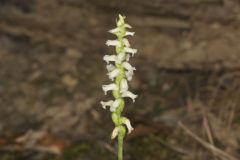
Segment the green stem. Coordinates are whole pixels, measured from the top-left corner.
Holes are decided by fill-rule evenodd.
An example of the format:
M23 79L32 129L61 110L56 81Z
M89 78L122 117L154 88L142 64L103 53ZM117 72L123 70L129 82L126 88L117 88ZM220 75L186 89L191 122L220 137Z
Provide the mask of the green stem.
M123 138L122 134L118 134L118 160L123 160Z

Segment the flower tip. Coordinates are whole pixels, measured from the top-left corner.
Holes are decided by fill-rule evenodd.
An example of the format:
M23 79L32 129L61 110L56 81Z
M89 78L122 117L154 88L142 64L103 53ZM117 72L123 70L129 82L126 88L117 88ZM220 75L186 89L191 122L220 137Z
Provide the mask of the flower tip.
M128 134L130 134L134 129L135 128L132 128L128 129Z
M106 109L106 106L102 100L100 103L101 104L103 109Z
M120 20L123 20L127 17L125 16L124 16L120 14L118 15Z
M124 19L127 17L120 15L122 14L119 14L119 18L117 22L117 26L120 26L125 24Z
M128 24L125 24L125 26L126 28L130 28L131 30L132 26Z
M132 100L134 104L135 100L138 96L139 95L134 95L133 99Z
M116 90L117 89L117 85L113 83L112 84L106 85L102 85L102 88L105 94L106 95L108 91L112 90Z
M132 57L136 52L137 54L137 49L129 48L130 47L125 47L125 51L132 54Z
M137 49L133 49L133 52L134 54L137 53Z
M106 102L102 101L100 102L103 108L106 109L107 106L110 106L111 107L114 101L112 100L110 100Z
M119 32L119 28L115 28L108 31L108 32L113 34L117 34L115 33Z
M107 40L105 44L108 46L119 46L120 44L121 43L117 40Z
M110 46L110 40L107 40L105 44L108 46Z
M125 36L129 36L127 35L131 36L134 36L135 32L127 32L126 31Z
M134 104L136 97L137 99L137 95L136 95L129 91L127 91L123 93L122 94L123 97L128 97L132 99L132 100Z

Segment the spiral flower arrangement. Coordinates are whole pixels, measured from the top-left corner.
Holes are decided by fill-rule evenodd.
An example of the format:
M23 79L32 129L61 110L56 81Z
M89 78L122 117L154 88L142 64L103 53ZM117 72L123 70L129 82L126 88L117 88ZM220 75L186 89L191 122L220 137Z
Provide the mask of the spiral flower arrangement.
M101 100L101 104L104 109L109 108L112 114L112 119L115 125L115 127L112 132L111 139L118 137L118 160L123 160L123 140L125 136L126 131L126 127L129 134L133 129L129 119L121 115L124 108L125 104L124 98L127 97L131 98L134 103L137 96L128 90L128 81L132 80L133 73L135 69L129 62L130 57L133 57L137 50L130 47L130 43L126 37L129 36L134 36L134 32L126 30L132 28L130 25L125 23L125 17L120 15L117 21L117 27L109 31L111 33L115 35L118 38L114 40L107 40L106 43L107 46L114 46L116 51L116 55L106 55L102 58L107 64L106 68L108 72L107 74L112 83L107 85L103 85L102 88L106 96L108 91L112 91L112 94L115 100L110 100L105 102Z

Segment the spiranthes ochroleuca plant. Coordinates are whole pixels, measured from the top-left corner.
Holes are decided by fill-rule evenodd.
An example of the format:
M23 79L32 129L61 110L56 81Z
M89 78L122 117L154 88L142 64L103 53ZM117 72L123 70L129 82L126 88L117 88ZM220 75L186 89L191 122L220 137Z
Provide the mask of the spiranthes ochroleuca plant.
M128 90L128 83L132 78L134 70L137 70L129 62L130 57L133 57L137 50L130 47L130 43L126 37L129 36L133 36L135 32L131 32L126 29L132 28L130 25L125 23L125 17L120 15L117 21L117 28L108 31L118 37L114 40L107 40L105 45L115 47L116 54L112 55L106 55L102 58L107 64L106 68L108 72L107 74L109 78L113 82L107 85L103 85L102 88L106 96L108 91L112 91L114 99L107 101L101 101L101 105L105 110L108 106L112 114L112 119L115 125L115 127L112 132L111 139L118 137L118 160L123 160L123 141L126 131L126 127L129 134L132 132L133 128L128 118L122 116L121 114L124 108L125 104L124 98L127 97L131 98L133 102L137 96Z

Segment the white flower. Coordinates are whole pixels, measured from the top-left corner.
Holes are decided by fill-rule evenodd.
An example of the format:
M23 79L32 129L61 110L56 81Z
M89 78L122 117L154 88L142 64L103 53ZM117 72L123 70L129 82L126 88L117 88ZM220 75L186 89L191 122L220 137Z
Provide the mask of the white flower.
M109 79L114 80L114 78L118 76L120 72L121 71L117 68L114 69L114 70L108 73Z
M121 103L120 99L116 99L110 107L110 111L113 112L115 112L116 108L119 107L120 103Z
M106 43L107 46L118 46L119 47L120 46L120 42L117 40L107 40Z
M134 67L129 63L127 62L125 62L122 64L125 69L132 72L137 69Z
M103 108L106 109L107 106L111 106L110 107L112 106L114 101L112 100L110 100L106 102L102 101L100 102Z
M108 65L110 61L111 62L116 62L118 64L122 63L126 57L127 62L128 61L130 56L127 54L127 55L123 52L122 52L116 55L105 55L103 58L103 60L107 62Z
M125 28L132 28L129 24L125 24Z
M125 57L125 53L121 52L123 53L119 53L116 58L116 61L114 61L118 64L122 63Z
M122 121L126 126L128 130L128 134L130 134L134 129L131 125L130 120L125 117L124 118L123 116Z
M136 49L128 48L130 47L126 47L124 48L125 52L133 54L131 55L134 56L134 54L138 51Z
M126 79L122 79L120 83L120 89L121 93L127 92L128 90L128 84Z
M131 35L129 36L134 36L135 32L128 32L128 30L125 34L125 36Z
M108 91L115 90L119 89L118 88L116 84L112 83L113 84L106 85L102 85L102 89L103 89L105 95L106 95Z
M121 30L119 28L115 28L108 31L111 32L109 33L115 34Z
M117 137L119 130L118 126L117 128L116 126L113 130L111 135L111 139L115 139Z
M105 102L103 101L100 102L103 108L104 108L105 110L108 105L110 107L110 111L113 112L115 111L118 106L119 108L119 106L121 102L119 99L114 100L116 101L110 100Z
M136 68L131 66L128 62L125 62L122 64L123 66L127 71L125 74L127 78L128 81L132 80L133 72L135 69L136 71Z
M123 97L127 97L131 98L133 102L135 102L135 98L138 96L129 91L125 91L127 92L123 92L122 95Z
M110 64L109 63L106 67L107 71L109 72L113 71L116 67L114 65Z
M132 80L133 72L135 69L136 71L136 68L132 66L127 62L123 62L122 66L128 71L126 72L125 73L125 74L127 78L128 81ZM129 57L127 57L128 59L126 60L129 60Z
M130 43L129 43L128 39L124 38L123 40L124 44L126 47L130 47Z
M133 71L127 71L125 74L127 78L128 81L131 81L133 76Z
M110 61L115 61L116 59L116 55L104 55L103 60L107 62L108 65Z

